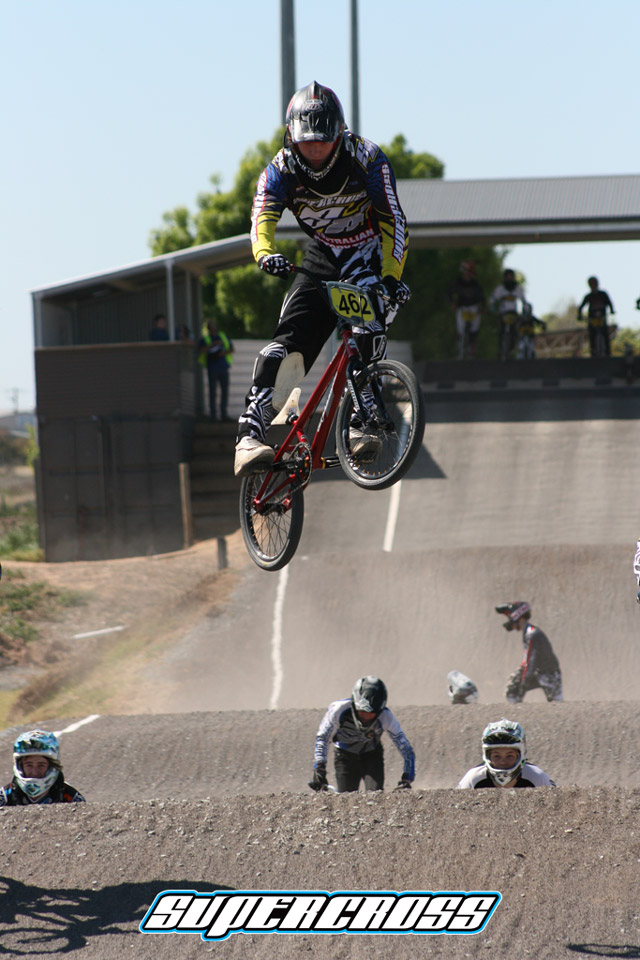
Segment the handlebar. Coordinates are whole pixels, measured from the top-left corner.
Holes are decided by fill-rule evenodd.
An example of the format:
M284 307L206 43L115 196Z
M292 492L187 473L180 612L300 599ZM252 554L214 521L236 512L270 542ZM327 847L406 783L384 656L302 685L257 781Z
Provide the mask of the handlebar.
M358 287L365 294L372 292L378 295L384 301L388 303L396 303L389 294L381 280L367 287L361 285L347 280L323 278L319 277L311 271L303 266L297 266L291 263L292 273L301 273L309 278L323 295L326 296L326 284L333 282L345 283L350 286Z

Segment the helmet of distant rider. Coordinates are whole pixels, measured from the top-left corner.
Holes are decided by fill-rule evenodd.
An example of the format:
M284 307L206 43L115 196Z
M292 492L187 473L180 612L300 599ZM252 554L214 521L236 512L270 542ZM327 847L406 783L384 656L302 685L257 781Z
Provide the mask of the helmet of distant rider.
M524 731L520 723L510 721L506 719L502 719L487 725L482 734L482 743L483 761L490 777L496 784L503 786L512 781L519 773L526 761L526 741ZM510 747L516 750L518 754L518 759L509 769L501 769L493 766L490 755L494 747Z
M288 106L285 122L286 126L284 141L285 147L289 147L295 163L307 176L314 180L319 180L326 176L333 167L339 155L346 126L343 108L336 94L329 88L314 81L307 86L297 91L293 96ZM306 162L300 153L297 144L314 141L334 144L334 148L321 168L316 169Z
M447 691L449 699L452 704L460 704L471 703L477 701L479 697L478 689L474 682L469 678L455 671L451 671L448 675L448 682Z
M40 730L32 730L22 734L16 739L13 749L13 767L14 777L21 790L32 800L36 800L45 795L51 788L55 782L61 770L60 756L58 739L53 733ZM49 762L49 768L43 778L25 777L22 767L22 760L28 756L38 756L46 758Z
M357 680L352 691L352 702L354 710L370 713L380 714L386 705L387 697L387 689L383 681L376 677L372 676L366 676Z
M522 601L515 601L517 602L507 603L496 606L495 611L507 616L507 620L503 625L507 631L513 630L516 623L523 617L528 621L531 617L531 608L529 603Z
M506 268L503 273L503 284L505 288L509 291L514 290L517 284L515 272L512 268Z
M461 261L459 268L459 272L462 274L468 273L472 276L476 276L476 265L475 261L471 259Z

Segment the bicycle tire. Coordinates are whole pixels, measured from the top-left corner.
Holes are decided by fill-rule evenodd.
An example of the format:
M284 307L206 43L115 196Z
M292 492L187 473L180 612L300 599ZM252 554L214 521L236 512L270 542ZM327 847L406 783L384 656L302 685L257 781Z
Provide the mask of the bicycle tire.
M425 426L425 407L424 396L412 371L406 366L396 361L383 360L368 367L356 377L356 385L361 392L371 378L375 378L375 385L382 401L382 409L375 410L372 422L366 425L366 432L378 437L381 443L380 450L371 461L365 462L352 454L349 443L350 424L354 413L354 401L348 390L341 399L336 418L336 450L343 471L352 482L365 489L376 490L387 488L403 477L414 461L422 445Z
M275 572L288 564L296 552L301 536L304 518L304 498L302 489L293 490L286 486L269 504L269 509L261 513L256 512L253 502L265 479L272 472L263 470L250 474L242 480L240 492L240 523L246 548L253 561L263 570ZM283 474L272 474L268 490L283 482Z

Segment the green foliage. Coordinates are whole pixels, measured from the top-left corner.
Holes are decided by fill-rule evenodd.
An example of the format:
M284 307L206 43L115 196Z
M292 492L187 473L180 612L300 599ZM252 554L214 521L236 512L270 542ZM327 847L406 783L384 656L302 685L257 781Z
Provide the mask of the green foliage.
M43 560L43 553L39 544L39 536L37 519L34 505L30 504L7 507L4 497L0 503L0 555L5 559L34 562Z
M28 445L28 441L22 437L17 437L6 431L0 429L0 466L4 466L24 464L26 460Z
M640 354L640 330L635 328L620 328L617 332L611 343L611 352L612 356L623 356L627 350L628 346L632 350L634 355Z
M34 621L55 619L59 607L75 606L87 602L79 592L55 589L40 581L28 583L14 581L25 579L20 573L4 570L4 580L0 584L0 648L1 650L3 637L28 643L37 638L38 631Z
M37 434L35 426L32 424L27 424L27 432L28 436L25 454L25 464L33 469L35 462L39 457L39 448L37 440Z
M390 144L381 146L390 161L397 179L414 179L418 178L441 179L444 174L444 164L436 157L428 153L415 153L407 147L406 138L401 134L397 134L393 139Z

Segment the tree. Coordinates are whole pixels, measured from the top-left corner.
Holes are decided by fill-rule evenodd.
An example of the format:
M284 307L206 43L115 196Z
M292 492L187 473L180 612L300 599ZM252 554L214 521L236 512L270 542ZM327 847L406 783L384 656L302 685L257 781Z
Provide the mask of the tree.
M456 276L461 259L472 258L477 262L479 279L487 293L499 282L503 258L491 248L415 249L410 246L404 277L414 293L412 301L399 313L392 330L394 338L412 340L416 359L449 357L455 353L455 328L446 289ZM251 205L257 179L282 144L284 128L280 128L270 142L260 141L243 156L231 190L222 193L218 175L211 176L212 191L201 193L197 199L197 211L192 215L184 205L164 214L162 227L152 230L150 240L152 254L157 255L248 232L250 228ZM221 327L234 337L268 338L272 334L286 288L281 280L264 275L253 264L215 273L203 280L203 304L205 317L214 316ZM398 134L382 148L391 161L397 179L442 178L445 164L431 154L411 151L403 134ZM301 263L304 243L279 241L278 250L294 262ZM494 338L487 336L485 347L481 330L478 353L495 354Z

